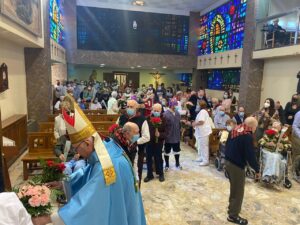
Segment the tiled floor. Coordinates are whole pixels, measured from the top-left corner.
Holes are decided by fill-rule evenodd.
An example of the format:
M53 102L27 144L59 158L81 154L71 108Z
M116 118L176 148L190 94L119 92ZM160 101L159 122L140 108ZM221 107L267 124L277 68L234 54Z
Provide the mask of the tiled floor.
M156 179L148 183L142 183L142 193L148 225L213 225L231 224L226 222L226 210L228 202L229 188L229 184L223 173L217 171L213 165L206 167L199 167L197 163L193 161L196 157L196 151L182 143L182 152L181 159L183 170L181 171L175 169L174 160L171 158L171 170L166 175L166 181L161 183ZM247 180L242 216L246 217L251 225L300 225L300 184L293 182L293 186L291 190L268 188L261 184L255 183L251 180ZM10 169L12 183L15 184L22 180L22 164L18 160Z

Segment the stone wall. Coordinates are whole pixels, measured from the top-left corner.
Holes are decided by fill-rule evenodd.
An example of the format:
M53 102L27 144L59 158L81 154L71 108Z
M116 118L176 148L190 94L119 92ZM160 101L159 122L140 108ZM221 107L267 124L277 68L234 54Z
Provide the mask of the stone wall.
M255 36L256 6L258 0L253 1L247 1L247 12L245 24L245 34L243 48L242 65L240 83L240 90L239 97L240 105L245 106L247 112L251 113L257 111L260 105L261 91L261 87L262 83L264 62L261 60L253 60L252 57L255 45Z
M57 64L53 64L51 67L52 81L52 85L55 85L57 80L58 80L62 81L67 80L67 66L66 64L58 63Z
M49 19L48 15L49 9L49 0L45 0L45 4L43 6L43 11L44 19L43 17L44 27L44 49L32 48L25 48L25 61L26 81L27 89L28 119L32 119L38 121L47 121L47 115L51 112L52 100L51 73L51 59L50 46L49 23Z

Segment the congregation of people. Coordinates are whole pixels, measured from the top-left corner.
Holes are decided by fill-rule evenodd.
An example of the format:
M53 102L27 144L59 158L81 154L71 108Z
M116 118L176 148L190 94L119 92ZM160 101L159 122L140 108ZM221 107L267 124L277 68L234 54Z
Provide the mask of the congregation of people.
M246 112L245 106L241 105L231 89L225 90L222 99L206 95L205 89L192 90L191 88L178 85L173 85L166 88L163 82L155 87L151 84L135 87L130 80L127 85L119 85L117 81L110 82L80 81L75 80L62 83L59 80L54 88L55 99L53 111L59 114L55 117L54 135L57 140L54 150L56 155L66 166L65 174L77 180L76 176L84 176L87 181L81 188L95 180L99 173L94 171L98 159L104 171L107 165L111 164L107 157L112 159L115 172L109 172L113 176L108 178L106 173L101 175L108 186L115 175L124 181L132 176L135 184L123 187L129 197L125 201L133 201L134 208L131 210L133 221L127 224L146 224L140 195L135 190L142 188L142 180L146 183L154 179L156 174L160 182L165 182L165 174L170 170L183 170L180 156L182 148L182 141L192 143L197 150L197 156L194 160L200 166L209 166L211 153L210 148L210 138L214 130L218 131L219 141L219 150L222 160L222 165L217 170L224 170L230 182L230 191L227 221L239 224L248 224L248 221L240 216L244 196L245 176L245 170L252 170L254 174L254 179L270 184L278 184L283 173L283 183L286 188L291 188L292 184L289 179L288 164L284 162L291 151L293 155L293 177L299 182L299 176L300 154L295 149L300 149L300 112L299 97L296 93L283 109L279 101L275 101L271 98L266 99L262 108L256 112ZM103 110L108 114L115 114L119 115L117 122L109 128L109 136L101 136L105 151L99 149L99 136L91 131L88 123L83 130L76 130L76 126L72 122L72 114L76 115L76 106L80 112L86 110ZM54 224L67 224L74 221L69 213L88 209L89 201L95 201L103 195L97 194L95 199L79 194L73 197L74 199L57 213L52 214L51 219ZM117 165L122 165L121 156L125 156L133 172L122 172ZM146 177L142 177L145 158L147 166ZM74 186L75 193L81 189L75 181ZM115 199L111 203L115 208L120 200ZM169 162L172 155L174 156L174 166ZM62 186L56 183L50 183L51 187ZM70 111L70 103L75 104L75 108ZM106 211L105 216L113 215L111 211ZM259 166L260 161L264 161L264 167ZM101 217L93 215L95 221ZM85 173L77 173L78 169ZM110 190L116 190L112 185ZM78 133L74 135L74 128Z

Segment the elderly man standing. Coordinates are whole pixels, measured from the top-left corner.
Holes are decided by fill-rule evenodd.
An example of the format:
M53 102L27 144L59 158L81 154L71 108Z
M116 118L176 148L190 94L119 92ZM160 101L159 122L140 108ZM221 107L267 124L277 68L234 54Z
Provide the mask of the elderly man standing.
M91 123L81 110L71 98L67 98L65 106L64 118L66 122L66 126L73 146L80 155L88 160L88 164L84 169L74 173L70 176L69 185L70 193L71 197L66 205L60 208L56 213L52 214L51 218L54 225L81 225L85 224L92 225L115 225L119 224L142 225L146 224L141 196L137 186L133 169L130 162L119 145L111 139L103 142ZM130 128L138 133L138 129L136 125L132 124L124 124L124 129ZM127 137L127 141L135 141L133 131ZM38 225L43 225L51 222L49 216L48 221L42 220L37 222ZM55 183L47 184L52 187L61 187L60 183Z
M256 130L258 124L257 120L253 117L248 117L243 124L238 126L231 132L230 136L227 141L225 153L225 160L226 170L228 174L230 183L230 192L228 212L228 216L227 221L234 223L244 225L248 224L247 220L242 218L239 216L241 208L243 202L245 181L245 167L248 163L255 171L257 180L259 177L259 166L256 160L254 144L253 138L253 134Z
M152 113L150 117L148 119L149 128L150 132L150 141L147 146L146 150L147 166L147 176L144 180L144 182L148 182L153 179L154 179L152 168L152 158L154 157L156 172L159 176L159 181L162 182L165 180L163 171L163 167L162 150L164 141L166 136L167 136L166 123L164 118L162 115L162 106L159 104L154 104L152 108ZM161 121L160 125L156 125L154 121Z
M182 169L182 167L179 160L180 156L180 150L181 152L180 145L181 132L180 127L181 129L180 122L181 118L179 113L178 110L178 103L176 99L172 99L169 103L169 109L165 112L164 113L164 117L166 121L166 130L168 130L168 133L165 140L165 151L164 156L166 165L165 166L165 171L169 171L169 158L172 148L175 158L176 164L176 168L178 169Z
M127 103L126 113L122 114L119 119L118 123L122 128L126 122L132 122L136 124L139 128L140 133L140 137L136 142L138 146L138 167L139 185L140 185L142 177L143 161L144 163L146 145L150 140L150 136L148 123L145 117L144 116L137 113L138 103L134 100L128 100ZM132 165L134 165L134 161L136 154L136 149L132 149L130 152L129 157L132 163Z
M226 114L225 109L225 108L222 104L219 108L217 113L214 118L214 122L215 128L220 129L226 129L226 121L230 119L230 117Z
M109 100L108 99L108 103L107 114L117 114L119 111L117 99L116 100L118 93L115 91L114 90L111 94L111 96Z

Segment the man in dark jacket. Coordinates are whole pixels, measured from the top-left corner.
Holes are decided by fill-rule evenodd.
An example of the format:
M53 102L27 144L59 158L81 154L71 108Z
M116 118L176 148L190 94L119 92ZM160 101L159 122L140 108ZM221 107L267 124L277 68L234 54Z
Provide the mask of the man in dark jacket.
M247 220L240 217L239 214L240 213L244 195L245 177L245 167L248 163L255 171L257 180L259 177L259 166L256 160L255 152L253 142L253 134L256 129L258 124L257 120L253 117L248 117L243 124L238 126L231 132L226 144L225 159L226 170L228 174L230 183L230 192L228 212L228 216L227 221L234 223L244 225L248 224Z
M152 109L152 113L148 120L150 135L150 141L147 146L146 150L147 166L147 176L144 180L144 182L148 182L153 179L154 179L152 165L152 158L154 157L156 172L159 176L159 181L162 182L165 180L163 170L163 166L162 151L164 140L167 134L166 125L164 117L162 115L162 106L159 104L154 104ZM155 120L161 121L159 127L156 127L155 122Z
M150 139L149 128L148 123L145 117L137 113L138 106L139 106L137 102L134 100L128 100L127 103L126 113L122 114L119 119L119 123L118 124L122 127L126 124L124 123L130 122L135 123L139 128L140 136L134 143L136 142L138 147L138 167L139 185L139 187L141 182L142 176L142 172L145 153L146 144L148 143ZM132 165L134 165L134 161L136 154L136 149L131 149L130 152L129 157L132 163Z

